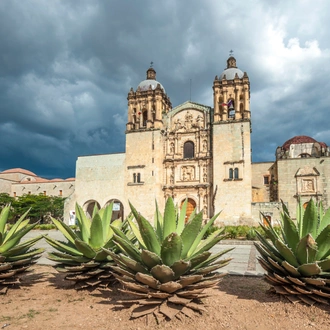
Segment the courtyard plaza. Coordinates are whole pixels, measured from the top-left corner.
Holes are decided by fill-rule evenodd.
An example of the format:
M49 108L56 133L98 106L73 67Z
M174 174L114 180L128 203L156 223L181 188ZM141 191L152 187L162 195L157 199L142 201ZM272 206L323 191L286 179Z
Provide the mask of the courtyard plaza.
M264 271L257 261L258 253L252 241L230 240L223 240L212 248L210 252L216 253L234 247L234 249L223 256L222 259L229 258L233 258L228 265L220 269L220 272L227 272L232 275L251 276L263 276ZM39 230L33 230L28 233L23 240L24 241L30 238L40 235L48 235L52 238L64 241L66 240L60 231L56 230L43 231ZM41 265L55 265L53 261L47 259L47 253L55 250L43 239L36 243L35 248L45 248L45 251L37 263Z

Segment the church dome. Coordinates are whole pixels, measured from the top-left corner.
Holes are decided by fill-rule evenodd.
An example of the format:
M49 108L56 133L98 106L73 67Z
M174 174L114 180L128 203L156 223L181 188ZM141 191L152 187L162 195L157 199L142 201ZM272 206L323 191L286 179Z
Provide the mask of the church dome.
M237 68L236 63L236 59L232 56L230 56L227 61L227 67L221 74L219 79L221 80L225 78L227 80L234 80L234 79L237 73L238 78L243 78L244 74L241 70Z
M290 145L297 144L314 143L318 142L317 141L311 137L302 135L303 136L296 136L288 140L283 144L282 149L287 150L290 148Z
M324 142L319 142L308 136L303 135L297 136L291 138L285 142L282 146L277 148L276 153L276 159L297 158L317 157L328 156L329 154L329 149Z
M140 82L137 88L139 89L139 87L141 91L145 91L149 90L150 86L151 86L152 91L153 89L154 91L159 83L160 87L164 92L165 94L165 90L162 84L159 82L155 80L153 80L147 79Z
M155 90L158 84L159 84L164 93L166 93L165 89L161 83L156 80L156 72L151 66L147 71L147 79L140 82L137 88L138 89L141 91L148 91L151 85L151 89L154 90Z
M225 78L227 80L233 80L237 74L239 79L243 78L244 73L239 69L237 68L227 68L221 73L220 78L221 79Z

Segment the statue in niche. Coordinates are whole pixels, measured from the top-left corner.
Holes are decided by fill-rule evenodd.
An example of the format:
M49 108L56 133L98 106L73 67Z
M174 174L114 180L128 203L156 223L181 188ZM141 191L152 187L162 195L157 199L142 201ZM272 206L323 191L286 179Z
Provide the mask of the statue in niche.
M207 175L206 170L203 175L203 182L207 182Z
M203 207L203 212L205 218L207 215L207 196L206 194L203 198L203 202L204 206Z
M203 165L203 182L207 182L208 175L207 170L207 165Z
M203 140L203 146L202 144L203 151L207 151L207 140Z
M204 122L203 117L202 115L198 115L196 121L196 125L198 128L202 128L204 126Z
M185 116L185 126L187 130L188 128L188 130L192 128L193 121L193 117L191 113L188 110Z
M185 127L184 126L183 124L182 124L180 119L179 118L175 121L174 122L174 130L177 131Z
M203 213L204 217L207 217L207 205L204 205L203 209Z
M174 182L174 169L175 168L171 167L170 181L170 185L171 183L173 186Z
M174 152L174 146L175 148L174 142L171 142L170 145L170 153L173 154Z

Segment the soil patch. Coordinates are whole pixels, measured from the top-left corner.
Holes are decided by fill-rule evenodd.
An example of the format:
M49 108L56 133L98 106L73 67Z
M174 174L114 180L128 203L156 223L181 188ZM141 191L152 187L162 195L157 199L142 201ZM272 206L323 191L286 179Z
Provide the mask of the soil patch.
M190 330L205 329L209 330L230 329L288 329L292 330L309 329L328 329L330 321L330 307L322 305L308 306L300 304L295 305L276 295L267 292L269 285L259 277L226 276L220 284L218 289L209 290L210 297L204 300L208 312L190 319L175 320L157 325L153 318L145 318L130 320L130 309L116 308L116 301L125 298L119 290L120 286L105 290L96 290L92 292L74 290L70 282L63 280L63 274L59 274L50 266L44 266L36 265L32 271L23 276L21 287L9 289L6 295L1 296L0 315L0 329L12 330L21 329L47 330L54 329L83 329L87 330L94 329L142 330L149 329L167 329Z

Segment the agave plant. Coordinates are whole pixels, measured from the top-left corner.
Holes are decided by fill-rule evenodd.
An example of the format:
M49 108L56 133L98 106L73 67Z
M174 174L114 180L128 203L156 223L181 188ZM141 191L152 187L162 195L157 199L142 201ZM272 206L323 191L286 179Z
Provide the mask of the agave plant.
M311 199L305 210L299 201L297 211L297 222L295 223L291 218L287 208L283 202L281 215L282 229L281 233L277 233L265 216L264 218L267 222L267 226L260 224L265 232L268 240L257 232L256 233L261 243L255 243L256 248L260 253L259 263L266 271L265 278L273 287L273 291L286 297L292 302L303 302L311 305L317 302L329 304L330 300L330 209L324 214L322 204L315 204Z
M19 275L25 271L30 267L37 262L37 260L45 249L31 249L36 242L42 238L42 235L28 240L20 244L21 239L32 229L37 225L37 223L29 224L30 219L25 219L29 211L23 214L17 222L8 230L8 225L7 223L10 210L10 205L6 205L2 210L0 216L0 294L6 294L8 287L20 283Z
M228 249L212 255L209 250L224 237L222 229L217 230L205 239L203 237L208 228L213 224L218 215L214 216L206 225L202 224L202 213L193 212L187 223L185 223L186 207L187 203L184 203L180 215L171 198L166 201L164 216L159 212L157 204L154 222L154 227L130 204L131 209L138 225L130 219L129 223L138 240L139 246L134 245L123 233L115 228L114 240L122 252L116 255L112 252L108 251L118 266L113 267L116 277L124 286L123 292L133 295L133 299L124 300L119 303L125 306L136 304L130 317L135 318L146 315L153 314L159 322L165 318L171 319L175 316L179 318L184 315L192 316L193 311L201 312L206 310L200 298L206 297L205 289L215 287L226 273L220 274L215 271L228 264L231 258L219 260L220 257L232 249Z
M46 241L58 251L48 253L48 258L57 263L55 267L57 271L67 273L65 277L66 280L74 281L76 290L101 287L107 287L114 279L110 271L112 263L111 257L102 248L112 249L117 247L112 240L114 232L111 228L121 229L123 225L123 221L118 219L111 222L112 216L113 202L104 208L100 209L94 207L92 219L88 218L81 207L77 203L75 208L78 225L78 230L74 230L63 222L55 219L51 219L56 226L68 241L58 241L48 236L45 236Z

